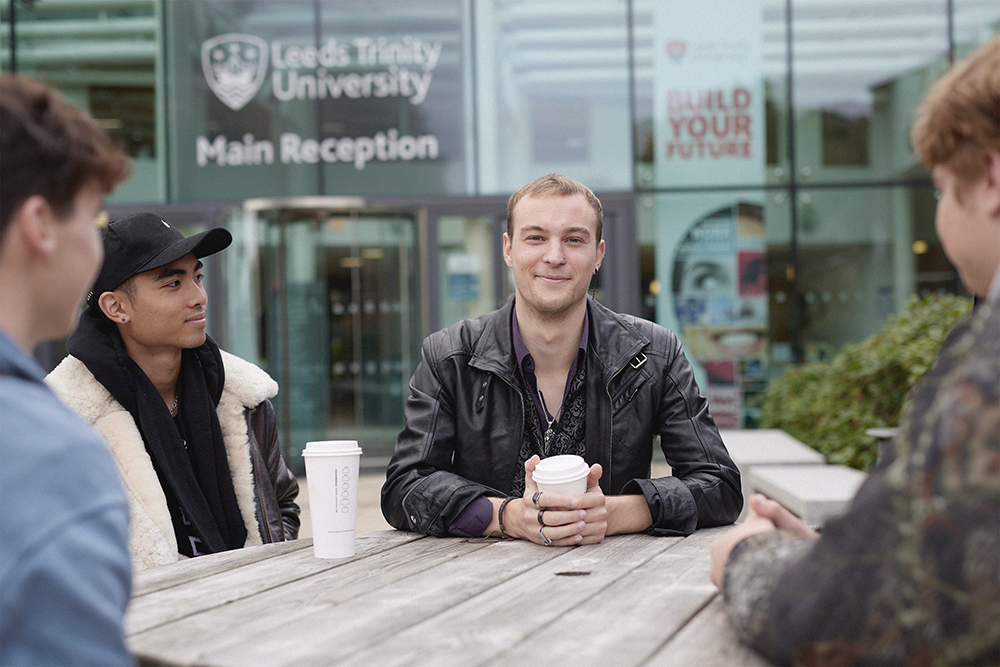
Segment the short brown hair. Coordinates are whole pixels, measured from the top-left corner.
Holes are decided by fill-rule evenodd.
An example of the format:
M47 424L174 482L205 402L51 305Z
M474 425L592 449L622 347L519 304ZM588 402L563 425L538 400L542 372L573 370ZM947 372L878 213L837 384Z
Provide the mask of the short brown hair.
M967 185L983 175L985 154L1000 147L1000 36L997 36L942 76L932 87L917 112L917 121L911 133L911 142L925 165L929 169L939 165L946 167L957 177L960 184Z
M130 303L134 304L136 300L138 292L135 283L135 275L128 278L119 285L115 290L121 290L126 296ZM95 302L99 295L95 295Z
M507 233L510 237L513 233L513 212L516 205L521 199L536 196L568 196L576 194L582 194L595 211L597 220L596 237L596 242L601 242L603 226L603 214L601 202L588 187L571 178L557 174L549 174L534 180L518 189L509 199L507 207Z
M93 120L71 104L51 86L25 76L0 74L0 181L4 185L0 203L0 243L14 214L29 197L37 195L45 198L57 216L63 218L70 214L77 194L87 181L95 180L106 194L129 176L131 168L128 157Z

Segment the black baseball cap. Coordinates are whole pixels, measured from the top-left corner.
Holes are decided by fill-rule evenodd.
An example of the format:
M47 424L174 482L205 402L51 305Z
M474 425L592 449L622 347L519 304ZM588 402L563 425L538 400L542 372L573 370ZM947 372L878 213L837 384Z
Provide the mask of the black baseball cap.
M231 233L222 227L215 228L187 237L159 216L151 213L139 213L112 222L101 231L105 254L104 263L88 298L88 303L95 305L101 294L115 289L134 275L170 264L191 253L200 258L214 254L228 247L232 241Z

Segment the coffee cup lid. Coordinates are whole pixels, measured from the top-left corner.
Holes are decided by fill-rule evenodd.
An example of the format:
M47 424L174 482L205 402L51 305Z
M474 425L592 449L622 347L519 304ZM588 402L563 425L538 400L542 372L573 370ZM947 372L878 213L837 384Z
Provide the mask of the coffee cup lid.
M303 456L309 455L350 454L358 454L362 451L357 441L351 440L327 440L323 441L312 441L306 443L306 447L303 451Z
M536 482L540 481L544 483L554 484L569 481L573 481L585 476L589 473L589 467L581 456L574 455L555 455L541 460L533 473L533 478Z

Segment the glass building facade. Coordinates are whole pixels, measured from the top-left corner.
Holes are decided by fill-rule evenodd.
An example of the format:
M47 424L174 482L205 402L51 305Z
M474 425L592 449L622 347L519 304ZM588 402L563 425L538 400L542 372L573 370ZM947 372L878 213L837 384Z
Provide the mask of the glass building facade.
M907 142L915 108L928 86L947 66L1000 31L1000 8L994 0L574 0L11 0L2 7L0 68L48 80L101 122L133 157L134 176L107 200L112 215L151 209L189 232L220 224L234 232L235 244L208 264L211 332L224 347L265 367L283 387L276 402L286 451L296 468L305 440L330 437L358 438L370 466L384 465L402 421L402 405L423 336L445 325L490 310L509 298L513 283L500 257L506 198L523 183L551 171L570 175L594 189L605 204L607 256L594 294L612 308L657 320L680 335L720 427L753 427L760 393L786 366L869 336L915 293L963 290L934 233L934 189Z

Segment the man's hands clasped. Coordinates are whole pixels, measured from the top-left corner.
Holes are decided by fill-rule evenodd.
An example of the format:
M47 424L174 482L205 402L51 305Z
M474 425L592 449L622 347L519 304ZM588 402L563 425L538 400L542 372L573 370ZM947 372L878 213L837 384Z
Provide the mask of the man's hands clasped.
M525 488L524 495L509 502L504 510L505 530L508 535L529 540L547 546L571 546L597 543L603 540L608 528L606 499L599 485L603 470L598 463L591 466L587 480L587 492L579 496L569 496L540 492L533 478L533 472L540 460L539 456L534 456L525 462Z

